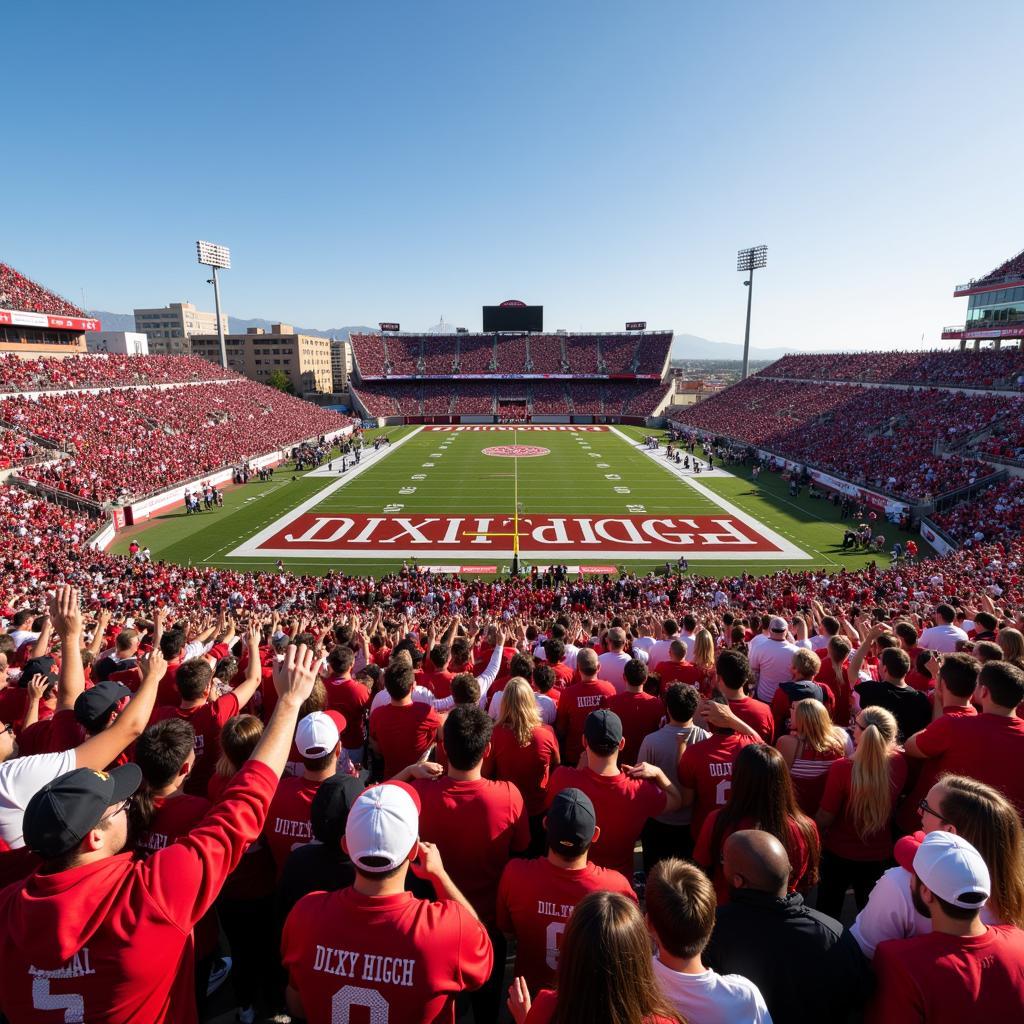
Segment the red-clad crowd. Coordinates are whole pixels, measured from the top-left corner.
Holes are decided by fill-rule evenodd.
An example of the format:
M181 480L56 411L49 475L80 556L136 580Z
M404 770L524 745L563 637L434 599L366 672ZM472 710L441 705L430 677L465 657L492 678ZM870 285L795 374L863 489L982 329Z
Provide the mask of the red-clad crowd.
M976 388L1019 388L1024 369L1024 350L1018 346L997 349L988 348L977 351L939 350L928 352L903 352L890 350L871 352L817 354L805 353L786 355L762 370L760 375L764 377L813 381L845 381L859 383L887 383L923 386L946 386Z
M25 359L13 354L1 354L0 359L0 390L21 392L186 383L219 380L238 379L236 374L197 356L131 356L114 354L73 356L59 359L51 358Z
M931 389L883 388L853 385L772 380L758 374L694 406L673 410L672 420L685 428L718 434L833 473L858 484L913 501L921 501L971 485L993 473L993 468L967 450L935 455L935 445L955 446L1018 408L1020 399Z
M5 263L0 262L0 308L48 314L50 315L82 318L86 315L79 307L40 285Z
M201 384L163 389L143 387L30 398L15 395L0 402L0 415L4 421L59 448L66 457L25 468L21 474L28 479L94 502L126 501L192 479L219 468L236 465L268 451L340 429L349 421L335 413L251 381L238 379L212 386Z
M723 581L706 604L689 578L614 581L597 609L554 577L485 584L400 575L374 584L332 576L303 584L288 613L268 610L241 578L97 555L64 538L77 527L43 502L4 491L5 575L0 625L0 1010L11 1023L62 1021L69 1006L84 1021L198 1021L212 1011L211 992L227 967L237 1020L590 1021L664 1022L821 1021L852 1014L869 1022L1014 1019L1024 1012L1024 831L1024 784L1012 767L1024 754L1024 635L1016 565L977 591L982 576L934 575L911 601L886 598L883 574L870 594L803 583L794 604L776 579ZM279 574L270 604L286 603L290 580ZM50 556L62 544L75 554L63 563Z

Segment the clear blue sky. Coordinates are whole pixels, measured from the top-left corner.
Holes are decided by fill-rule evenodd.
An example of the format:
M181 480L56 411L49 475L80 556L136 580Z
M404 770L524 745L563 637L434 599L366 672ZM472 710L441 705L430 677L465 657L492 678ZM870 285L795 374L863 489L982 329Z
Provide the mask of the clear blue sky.
M234 263L222 287L227 312L323 328L389 319L422 330L440 319L479 329L481 305L513 297L545 305L548 328L609 330L632 318L725 342L742 338L745 293L734 267L737 247L768 243L770 267L757 278L753 345L824 349L934 345L942 325L963 320L966 301L951 298L954 283L984 273L1024 246L1020 62L1024 3L900 3L570 2L267 2L75 3L7 4L3 13L6 151L0 169L4 206L0 258L89 307L122 312L188 298L209 309L213 298L193 254L197 237L232 246Z

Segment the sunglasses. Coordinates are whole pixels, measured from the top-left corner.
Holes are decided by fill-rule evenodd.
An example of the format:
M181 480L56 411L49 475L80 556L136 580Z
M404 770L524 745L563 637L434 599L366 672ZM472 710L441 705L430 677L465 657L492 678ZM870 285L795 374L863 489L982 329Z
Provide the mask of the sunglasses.
M13 723L7 725L0 729L0 736L10 733L14 732L14 727Z
M101 824L114 818L124 810L126 813L132 802L132 797L128 797L117 806L114 811L113 811L101 818L97 824Z

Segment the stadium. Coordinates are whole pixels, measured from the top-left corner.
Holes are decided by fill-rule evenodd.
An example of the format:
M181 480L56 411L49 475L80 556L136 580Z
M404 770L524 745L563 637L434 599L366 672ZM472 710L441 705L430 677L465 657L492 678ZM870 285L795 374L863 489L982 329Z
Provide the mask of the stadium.
M629 1021L680 1021L693 993L659 1002L686 973L677 940L683 896L716 906L690 970L743 976L715 996L732 1020L865 1019L887 998L888 947L916 942L914 918L897 926L892 906L927 884L939 929L950 889L922 858L949 832L929 821L955 821L959 871L989 900L984 913L1014 940L1024 920L1020 772L1024 736L1014 710L1024 699L1022 540L1024 440L1024 252L954 290L969 301L965 324L942 331L957 349L788 355L690 405L670 362L674 334L638 322L608 333L544 332L543 308L512 300L484 308L482 332L406 333L392 322L351 336L350 410L327 409L196 355L88 354L86 341L103 323L7 263L0 263L0 577L4 589L0 718L19 743L0 766L71 764L104 781L134 742L140 792L126 799L132 853L104 854L106 794L90 818L77 772L50 774L0 815L0 942L4 963L25 962L32 986L0 985L0 1007L10 1020L265 1020L424 1021L442 1004L468 1022L532 1022L568 990L557 963L585 956L584 916L643 903L658 957L636 1005L664 1010ZM139 1016L82 1009L106 1003L92 965L129 941L102 923L87 945L65 936L59 957L10 916L24 895L93 864L122 864L115 902L175 871L178 963L126 988ZM421 863L402 896L455 917L477 945L461 964L462 995L416 973L417 956L444 956L445 917L414 937L319 900L386 892L395 821L419 838ZM806 917L804 964L828 981L784 983L781 963L744 959L749 936L776 927L781 950L795 938L745 905L740 856L769 874L783 864L777 904ZM195 844L229 808L248 822L224 848L262 834L263 875L237 849L221 862ZM837 795L841 780L880 807L870 826ZM364 860L357 844L362 813L390 815ZM168 926L163 911L138 925L154 942ZM181 1011L167 1015L146 1000L162 991ZM958 720L990 729L958 740ZM321 978L350 976L364 956L359 986ZM60 822L82 812L85 839ZM54 904L55 921L74 920L74 906ZM840 935L848 953L822 959ZM871 972L881 986L865 1012ZM881 775L855 766L877 756ZM627 985L609 965L605 985Z

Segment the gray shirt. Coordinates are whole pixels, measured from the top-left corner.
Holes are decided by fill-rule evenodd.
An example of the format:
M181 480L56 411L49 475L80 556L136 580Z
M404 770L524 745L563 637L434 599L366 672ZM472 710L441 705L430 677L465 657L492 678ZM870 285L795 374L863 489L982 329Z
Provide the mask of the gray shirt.
M681 726L669 723L644 738L641 744L638 757L638 761L651 763L662 769L673 784L679 787L678 768L680 753L680 743L683 739L689 745L708 739L711 734L698 726L692 724ZM663 824L674 826L689 825L692 819L692 807L686 807L658 816L655 820Z

